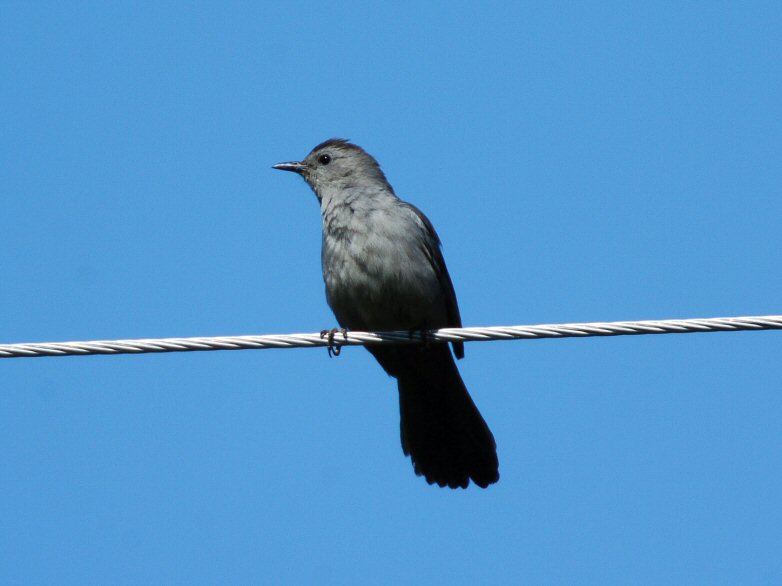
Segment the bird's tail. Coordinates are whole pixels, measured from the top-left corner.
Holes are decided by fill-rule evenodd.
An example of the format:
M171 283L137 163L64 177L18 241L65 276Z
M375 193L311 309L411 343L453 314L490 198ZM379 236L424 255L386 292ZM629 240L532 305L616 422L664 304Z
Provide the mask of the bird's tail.
M484 488L499 480L495 439L471 398L462 380L448 346L444 344L426 345L377 346L368 348L388 373L397 378L400 398L401 437L403 452L411 457L416 474L424 476L429 483L452 488L466 488L470 480Z

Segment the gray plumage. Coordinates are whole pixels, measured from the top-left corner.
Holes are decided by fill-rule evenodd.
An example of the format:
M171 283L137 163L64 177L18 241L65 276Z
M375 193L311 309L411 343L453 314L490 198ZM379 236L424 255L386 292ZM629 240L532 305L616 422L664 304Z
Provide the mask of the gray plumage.
M303 161L277 164L274 168L299 173L313 189L320 203L323 225L322 266L328 302L341 326L357 330L414 330L462 326L454 289L441 252L439 239L432 225L420 210L397 197L375 159L358 146L341 139L331 139L315 147ZM424 476L428 482L453 488L467 487L470 479L483 488L499 479L495 439L468 394L447 344L387 345L367 347L389 375L397 378L400 398L401 440L404 453L411 456L416 474ZM453 343L454 352L459 359L464 355L463 342Z

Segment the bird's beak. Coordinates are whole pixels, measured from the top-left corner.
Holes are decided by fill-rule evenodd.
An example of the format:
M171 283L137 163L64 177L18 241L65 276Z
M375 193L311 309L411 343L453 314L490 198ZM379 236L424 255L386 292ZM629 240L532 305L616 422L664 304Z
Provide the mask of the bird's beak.
M308 168L304 163L300 162L286 162L273 165L272 168L280 170L295 172L301 174Z

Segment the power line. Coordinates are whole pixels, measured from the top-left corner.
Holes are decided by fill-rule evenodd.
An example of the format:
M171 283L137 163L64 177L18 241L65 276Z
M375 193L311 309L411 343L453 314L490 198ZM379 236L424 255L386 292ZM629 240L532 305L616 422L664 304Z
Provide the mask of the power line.
M146 339L104 340L77 342L60 342L0 344L0 358L121 354L305 347L317 347L403 343L429 342L505 340L634 335L782 329L782 315L610 322L576 323L458 328L445 328L427 332L423 335L417 332L336 332L331 343L328 336L318 333Z

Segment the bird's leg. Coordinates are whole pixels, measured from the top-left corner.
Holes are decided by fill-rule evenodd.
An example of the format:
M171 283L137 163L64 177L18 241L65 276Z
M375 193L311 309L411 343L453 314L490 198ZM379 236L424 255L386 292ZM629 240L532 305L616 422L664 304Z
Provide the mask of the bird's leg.
M335 327L329 330L323 330L319 333L321 339L327 338L328 342L327 348L329 357L338 357L341 352L341 347L334 339L337 332L341 332L344 340L347 340L347 328L343 328L339 329Z

